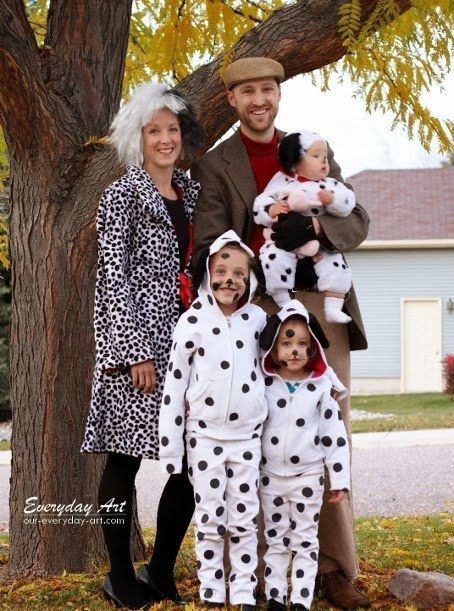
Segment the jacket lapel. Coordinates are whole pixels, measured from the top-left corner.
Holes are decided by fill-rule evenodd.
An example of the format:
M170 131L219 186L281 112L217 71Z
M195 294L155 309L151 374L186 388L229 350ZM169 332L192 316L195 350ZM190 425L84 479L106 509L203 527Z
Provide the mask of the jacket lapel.
M197 182L189 178L185 172L179 168L175 168L173 176L173 182L180 188L183 193L183 200L187 219L192 223L193 221L193 211L196 204L199 192L201 187Z
M234 186L247 208L250 214L252 214L252 208L254 200L257 195L257 190L255 180L247 153L241 138L240 133L238 128L234 135L227 140L222 154L223 159L227 162L226 171Z
M258 196L255 179L248 156L240 135L239 127L234 134L225 142L225 146L221 157L227 162L226 171L237 191L247 208L250 215L252 216L253 201ZM278 129L279 141L285 136L285 132Z
M161 222L171 227L173 227L168 211L153 181L146 171L133 165L129 165L126 171L133 182L137 193L142 205L143 210L151 215L157 222Z

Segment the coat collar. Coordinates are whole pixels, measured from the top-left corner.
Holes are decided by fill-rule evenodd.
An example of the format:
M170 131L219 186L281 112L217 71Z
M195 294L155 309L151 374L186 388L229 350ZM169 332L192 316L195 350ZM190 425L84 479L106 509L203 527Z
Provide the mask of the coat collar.
M241 198L249 210L252 210L252 206L254 199L258 196L255 180L247 153L240 134L240 128L238 128L234 134L225 142L222 157L227 163L226 171ZM286 133L278 130L279 141Z
M161 196L153 180L145 170L131 164L127 166L126 174L133 184L141 202L144 211L150 213L157 218L171 226L172 224L169 214ZM183 201L187 218L191 223L194 208L197 200L200 189L200 184L189 178L183 170L175 167L172 177L172 181L183 191Z

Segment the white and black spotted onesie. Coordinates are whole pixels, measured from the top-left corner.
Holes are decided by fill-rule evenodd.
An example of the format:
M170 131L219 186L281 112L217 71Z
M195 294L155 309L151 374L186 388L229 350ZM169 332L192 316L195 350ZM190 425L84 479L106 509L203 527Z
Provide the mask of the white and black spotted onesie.
M313 201L315 206L309 207L300 213L306 216L320 216L327 213L334 216L346 217L354 207L356 201L354 193L342 183L329 177L319 181L305 180L301 182L296 174L291 176L280 170L273 177L268 184L263 193L256 197L254 204L254 220L257 224L269 228L274 221L267 212L269 206L276 203L282 195L297 192L305 193L308 201ZM272 296L294 288L297 259L303 257L297 250L288 252L277 247L266 233L266 240L260 251L260 258L266 281L267 292ZM322 249L323 258L313 266L318 277L317 287L319 291L332 291L346 294L351 287L351 272L340 253L331 253ZM317 193L322 189L328 189L334 196L333 202L328 206L323 206L317 197Z
M267 351L261 362L265 373L266 395L268 414L262 437L262 455L260 493L264 516L266 541L268 546L264 556L265 566L266 597L284 603L287 597L287 572L290 555L293 555L291 603L301 603L309 609L312 601L318 556L318 523L324 488L324 464L328 468L331 490L350 489L350 465L346 431L337 402L330 396L333 387L344 396L348 393L331 368L327 366L323 350L309 326L318 350L311 374L301 382L292 394L286 383L274 370ZM282 322L292 315L300 314L309 322L308 312L300 302L292 299L277 315ZM279 331L278 326L274 338Z
M158 419L164 381L171 345L173 330L179 315L179 297L178 282L180 263L177 239L169 213L155 185L145 170L129 164L125 174L107 188L100 201L97 219L98 243L98 264L95 294L94 327L96 354L91 403L81 452L111 452L153 459L158 459ZM156 367L157 387L155 393L147 394L133 387L130 366L152 358ZM198 183L189 179L183 171L176 169L171 180L181 189L187 219L192 223L192 214L200 188ZM191 272L188 265L184 271L188 276Z
M230 568L230 604L255 604L255 572L257 561L257 543L258 485L262 423L266 416L263 375L260 369L258 339L266 319L265 311L249 302L257 285L255 277L251 271L248 301L228 318L220 310L210 288L208 260L206 274L197 299L179 321L175 329L174 340L164 390L160 419L160 464L165 473L177 473L181 471L185 431L190 478L195 492L196 547L201 600L223 603L226 597L223 561L224 533L229 531ZM231 229L211 244L210 254L217 253L227 242L238 242L251 258L252 253Z

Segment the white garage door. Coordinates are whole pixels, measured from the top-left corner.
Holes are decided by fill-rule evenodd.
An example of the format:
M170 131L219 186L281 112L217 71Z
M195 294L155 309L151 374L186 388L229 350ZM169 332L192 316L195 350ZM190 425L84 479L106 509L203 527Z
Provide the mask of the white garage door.
M402 298L402 392L440 392L442 388L442 366L441 362L442 340L442 313L441 298Z

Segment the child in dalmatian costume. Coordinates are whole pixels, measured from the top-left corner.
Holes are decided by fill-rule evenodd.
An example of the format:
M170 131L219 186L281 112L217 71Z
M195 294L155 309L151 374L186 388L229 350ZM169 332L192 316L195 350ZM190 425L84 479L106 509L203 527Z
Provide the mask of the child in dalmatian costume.
M174 331L174 342L165 383L159 423L160 441L160 464L165 473L180 473L186 438L189 472L195 495L196 549L201 602L213 606L225 604L226 594L223 560L224 532L229 531L230 570L230 604L242 605L243 609L255 605L257 550L258 479L261 454L260 441L262 425L266 417L263 374L260 367L258 338L266 322L266 312L250 302L257 285L257 280L252 270L253 252L242 243L234 231L229 230L214 242L207 253L204 277L197 298L179 320Z
M270 317L260 337L260 346L265 352L262 362L265 378L268 413L262 437L262 455L260 493L264 516L267 547L264 557L265 565L265 589L269 609L284 609L287 596L287 570L291 553L293 557L291 580L291 609L310 609L317 570L318 548L318 523L324 488L324 465L328 468L332 503L341 502L350 487L350 463L347 436L338 405L333 397L343 398L348 392L327 364L322 345L329 346L318 322L298 300L290 300L278 313Z
M297 259L307 256L313 257L315 271L318 277L317 289L325 292L324 308L326 320L330 322L347 323L352 319L342 311L345 295L351 287L351 272L340 253L331 253L321 248L318 240L312 240L294 251L288 252L276 247L272 238L271 225L276 222L279 214L284 214L291 210L299 212L306 216L319 216L326 213L334 216L345 217L349 215L356 202L354 193L340 182L328 177L329 169L327 158L327 143L322 137L315 133L304 130L284 136L279 145L278 154L283 170L276 173L268 184L264 192L254 200L254 219L257 224L265 226L264 234L265 242L260 251L260 257L266 281L267 292L272 296L278 305L282 306L290 299L288 291L294 288Z

